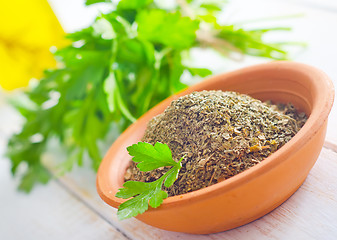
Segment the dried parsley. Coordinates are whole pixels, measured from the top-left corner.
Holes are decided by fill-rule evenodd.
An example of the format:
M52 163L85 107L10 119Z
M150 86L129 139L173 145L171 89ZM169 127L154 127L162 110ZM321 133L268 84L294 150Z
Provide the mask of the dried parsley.
M172 186L166 189L169 196L177 195L197 190L225 180L259 163L286 143L296 134L306 121L307 117L304 113L298 113L292 104L282 104L274 105L270 102L264 103L249 96L233 92L213 91L192 92L194 93L182 97L172 102L170 106L161 114L153 118L149 123L142 141L154 144L158 142L167 144L172 151L173 158L176 162L184 156L178 179ZM168 168L164 167L148 172L142 172L137 169L133 161L125 175L125 180L130 180L146 182L151 182L160 178Z

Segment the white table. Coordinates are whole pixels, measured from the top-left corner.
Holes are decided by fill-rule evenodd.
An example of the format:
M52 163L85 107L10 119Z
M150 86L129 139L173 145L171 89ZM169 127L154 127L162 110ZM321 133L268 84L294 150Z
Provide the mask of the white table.
M191 235L165 231L151 227L135 219L131 219L120 222L116 217L116 211L104 203L97 195L95 185L95 173L91 171L89 167L77 168L72 172L58 179L54 179L46 186L38 186L28 195L16 191L17 181L10 176L10 162L2 156L0 162L0 239L158 239L337 239L337 106L334 106L330 116L326 141L318 160L305 182L295 194L282 205L267 215L247 225L222 233L206 235ZM279 0L270 1L266 0L236 0L231 3L226 11L229 17L226 21L234 22L276 15L285 15L297 13L305 13L304 17L273 22L269 25L278 25L293 26L293 32L284 34L270 36L270 38L281 39L287 38L293 40L305 41L309 44L308 48L294 56L294 60L310 64L324 70L332 79L337 87L337 4L332 0L326 0L320 1L308 0L283 1ZM61 19L67 31L72 31L90 22L82 22L87 19L92 19L96 13L97 9L82 9L80 1L55 0L50 2ZM10 107L4 103L4 93L0 97L0 157L5 150L8 137L14 131L18 131L20 119L16 113ZM246 58L244 62L234 63L210 54L206 56L213 59L212 66L216 72L222 72L265 61L265 59ZM57 154L57 150L45 156L45 160L51 165L56 157L65 157Z

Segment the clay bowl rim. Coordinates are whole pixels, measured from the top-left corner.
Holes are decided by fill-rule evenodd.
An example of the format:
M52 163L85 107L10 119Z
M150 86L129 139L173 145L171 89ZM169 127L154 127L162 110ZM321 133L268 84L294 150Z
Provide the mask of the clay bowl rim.
M287 143L271 155L258 164L226 180L204 188L191 192L175 196L171 196L164 200L160 208L151 208L150 206L148 211L154 211L182 204L187 202L189 203L216 196L235 188L276 167L285 159L292 155L301 149L310 138L321 128L328 117L334 101L334 87L332 82L326 74L317 68L305 64L285 61L277 61L273 62L255 65L230 72L212 76L199 83L195 84L164 100L151 109L128 128L112 145L104 158L98 171L96 184L97 190L102 199L114 208L127 200L114 197L116 192L106 189L117 184L116 182L112 182L110 178L104 177L108 169L103 169L102 165L110 167L118 162L106 158L110 155L110 150L117 144L122 145L131 134L138 124L145 124L143 118L154 117L153 109L157 109L160 106L168 103L180 96L187 94L186 92L199 91L206 86L219 79L229 78L231 76L240 75L249 72L268 70L290 70L309 75L310 82L314 84L317 96L314 100L309 118L305 124L295 136ZM252 93L261 93L266 91L256 91Z

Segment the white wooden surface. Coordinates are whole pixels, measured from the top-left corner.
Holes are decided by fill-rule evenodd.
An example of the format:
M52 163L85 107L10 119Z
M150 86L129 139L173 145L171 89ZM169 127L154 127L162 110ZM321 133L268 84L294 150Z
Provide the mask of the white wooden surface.
M316 164L303 185L291 198L274 211L258 220L236 229L221 233L206 235L193 235L170 232L154 228L133 219L120 222L116 217L116 211L102 202L96 193L95 184L95 174L88 168L78 168L60 179L51 181L47 187L41 186L35 188L31 194L27 195L15 191L17 181L10 176L10 165L8 160L2 156L0 160L0 239L147 239L329 239L337 239L337 118L337 106L333 107L328 128L327 141ZM282 39L286 36L292 40L304 41L309 44L308 48L294 56L295 60L307 63L319 67L329 75L337 87L337 32L336 28L337 20L337 4L332 0L315 1L311 0L289 0L285 1L277 0L272 1L264 0L237 0L232 2L226 10L226 16L231 16L225 21L238 22L250 19L299 13L305 13L305 17L282 21L283 25L294 26L294 33L269 36L275 39ZM80 0L55 0L51 2L67 30L72 31L84 25L86 19L94 16L98 9L82 9ZM8 105L4 103L4 94L0 94L0 156L4 153L8 136L19 129L20 119ZM223 60L210 52L202 53L195 53L196 57L203 53L202 59L207 62L211 62L213 69L217 72L227 71L255 63L267 61L263 59L246 58L244 62L235 63ZM51 166L55 158L60 156L53 152L45 157L46 163ZM270 25L279 25L280 21L270 23Z

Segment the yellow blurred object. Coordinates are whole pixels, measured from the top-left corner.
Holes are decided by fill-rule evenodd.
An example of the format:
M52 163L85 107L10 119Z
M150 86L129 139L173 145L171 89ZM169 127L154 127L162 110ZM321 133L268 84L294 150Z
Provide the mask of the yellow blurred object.
M64 37L65 34L55 15L46 0L16 0L8 1L0 0L0 84L1 88L8 90L26 86L31 78L41 78L43 74L44 69L55 67L56 63L50 50L51 46L62 47L67 43Z

